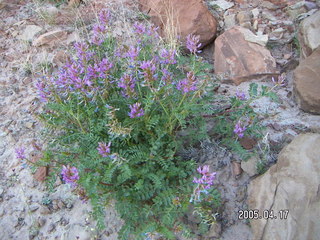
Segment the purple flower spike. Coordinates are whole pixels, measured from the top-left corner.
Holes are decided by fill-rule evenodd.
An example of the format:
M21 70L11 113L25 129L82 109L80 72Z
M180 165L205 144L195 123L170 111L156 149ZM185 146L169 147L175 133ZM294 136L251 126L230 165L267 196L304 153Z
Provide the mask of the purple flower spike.
M134 28L134 32L138 34L145 34L146 32L146 28L144 24L136 22L136 24L135 22L133 26Z
M144 111L141 107L141 103L136 103L134 104L129 106L131 111L130 112L128 115L131 117L129 118L134 118L143 116L144 115Z
M177 89L183 91L181 92L186 93L197 90L197 82L193 73L194 72L188 72L187 74L187 78L182 80L178 82L177 87Z
M23 147L19 147L21 148L17 148L15 149L16 157L21 160L22 160L26 159L25 152L25 148Z
M201 47L201 43L199 43L200 39L200 36L199 35L197 36L189 34L187 37L186 42L186 46L189 51L193 54L195 54L201 52L201 51L197 50Z
M216 172L209 173L209 167L210 166L206 165L202 167L198 167L197 171L202 175L201 178L196 178L195 176L193 182L197 184L198 184L194 191L194 192L190 200L191 203L193 200L197 201L201 201L200 196L201 192L202 193L208 194L208 190L211 188L214 183L215 175L216 177Z
M98 145L99 143L99 147L96 149L98 150L100 155L103 157L108 157L110 155L111 149L110 151L111 142L108 143L108 146L107 144L103 142L99 142Z
M129 50L126 54L126 57L128 57L132 59L133 60L135 60L138 56L140 52L141 49L138 47L131 46Z
M130 75L125 74L119 81L118 86L124 90L124 95L129 96L133 95L134 93L135 83L135 79Z
M246 127L244 126L242 126L240 121L239 120L235 126L234 131L234 133L238 135L239 138L242 138L244 135L244 131L245 133Z
M102 9L99 14L99 21L104 24L108 24L107 23L110 19L110 11L106 9Z
M173 50L162 49L160 52L160 55L163 60L160 61L160 63L165 64L176 64L177 60L176 62L175 56L176 52Z
M63 165L61 173L63 180L67 183L72 184L70 185L74 187L77 186L76 180L77 182L79 179L79 173L76 167L72 167Z

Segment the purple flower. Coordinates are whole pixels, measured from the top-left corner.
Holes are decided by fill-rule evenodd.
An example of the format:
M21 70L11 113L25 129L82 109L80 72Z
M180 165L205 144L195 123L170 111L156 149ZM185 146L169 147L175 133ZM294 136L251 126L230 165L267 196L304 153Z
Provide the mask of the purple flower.
M144 115L144 111L141 107L141 103L136 103L134 104L129 106L131 111L130 112L128 115L131 117L129 118L134 118L143 116Z
M238 121L235 126L234 131L234 133L238 135L239 138L242 138L244 135L244 131L245 133L246 127L244 126L242 126L240 121Z
M272 77L272 81L275 85L280 86L285 86L286 84L285 79L286 81L286 75L287 74L283 73L282 74L278 76L277 80L276 81L274 77Z
M243 101L246 100L246 96L244 92L240 91L237 91L236 94L236 96L238 99Z
M19 147L21 148L17 148L15 149L16 157L17 158L21 160L22 160L26 159L25 152L25 148L23 147Z
M47 102L48 99L50 95L50 90L49 92L47 84L43 81L46 81L43 79L41 80L39 80L35 85L38 91L40 98L42 102Z
M211 188L214 183L215 175L216 177L216 172L209 173L209 167L210 166L206 165L202 167L198 167L197 171L202 175L201 178L196 178L195 176L193 182L197 184L198 184L194 191L194 192L190 200L191 203L195 198L195 201L201 201L200 196L201 193L205 193L207 194L209 189Z
M133 26L134 28L134 32L138 34L145 34L146 32L146 28L144 24L136 22L136 24L135 22Z
M197 88L197 83L194 75L193 72L188 72L187 74L187 78L184 79L178 82L177 87L177 89L182 91L183 93L187 93L191 91L195 91Z
M61 173L63 180L67 183L72 184L70 185L74 187L77 186L76 180L77 182L79 179L79 173L76 167L72 167L63 165Z
M156 70L156 67L152 60L148 61L142 61L140 64L140 68L144 70L149 69L153 72Z
M172 81L172 73L167 70L168 69L163 69L162 72L162 77L161 79L164 83L165 84L171 83Z
M124 92L126 96L130 96L134 94L135 83L135 79L130 75L126 74L119 80L118 87L122 88L125 92Z
M98 150L100 155L103 157L108 157L110 155L111 149L110 151L111 142L108 143L108 145L104 142L99 142L98 145L99 143L99 147L96 149Z
M187 37L186 42L186 46L189 51L194 54L201 52L202 51L198 51L198 47L199 48L201 47L201 43L199 43L200 39L200 36L199 35L197 36L189 34Z
M99 14L99 21L104 24L108 24L107 23L110 19L110 11L106 9L102 9Z
M138 47L131 46L126 54L126 57L128 57L132 59L133 60L135 60L138 56L140 52L141 49Z
M176 64L177 60L176 62L175 56L176 52L173 50L162 49L160 52L160 55L163 60L160 61L160 63L165 64Z

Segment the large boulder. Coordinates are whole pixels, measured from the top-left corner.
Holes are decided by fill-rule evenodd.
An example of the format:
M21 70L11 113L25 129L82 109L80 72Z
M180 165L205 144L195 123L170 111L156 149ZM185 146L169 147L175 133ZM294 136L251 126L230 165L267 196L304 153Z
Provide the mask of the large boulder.
M303 110L311 113L320 114L320 47L313 52L310 56L300 62L299 66L295 69L294 74L294 89L295 97L298 103L299 107Z
M215 42L214 61L215 73L221 75L226 80L232 80L237 86L242 82L268 75L276 75L277 73L275 60L271 55L269 50L259 44L252 42L251 37L254 34L248 29L238 26L230 29L225 32L216 39Z
M320 213L320 141L320 134L310 133L299 135L288 145L280 152L277 163L273 166L263 175L255 179L250 183L248 191L248 205L249 209L258 209L261 217L264 211L273 211L274 219L263 219L251 220L251 225L254 235L253 239L268 240L272 239L277 240L288 239L292 240L311 239L320 239L320 223L319 219Z
M212 42L216 34L217 26L217 22L211 13L201 0L190 0L186 1L176 0L139 0L140 4L140 10L148 14L155 25L159 26L162 36L167 37L177 37L176 35L180 36L181 40L185 41L187 35L192 34L200 36L200 40L202 47Z
M309 56L316 49L320 46L320 11L317 11L317 12L303 20L300 25L298 37L301 49L300 54L301 58L303 59Z

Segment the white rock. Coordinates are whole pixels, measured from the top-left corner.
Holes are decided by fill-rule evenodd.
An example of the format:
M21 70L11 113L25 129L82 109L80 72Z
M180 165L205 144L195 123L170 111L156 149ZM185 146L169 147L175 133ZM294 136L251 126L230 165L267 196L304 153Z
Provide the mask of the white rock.
M215 6L215 5L219 7L220 9L224 11L234 6L234 3L223 0L220 0L216 1L210 1L209 4L211 6Z
M264 34L266 35L256 35L251 31L249 29L247 30L243 30L243 32L245 40L253 43L256 43L262 46L266 46L266 45L268 41L268 35Z
M22 34L17 37L19 39L27 41L31 41L35 38L33 37L42 30L42 28L36 25L27 25L25 29L22 33Z

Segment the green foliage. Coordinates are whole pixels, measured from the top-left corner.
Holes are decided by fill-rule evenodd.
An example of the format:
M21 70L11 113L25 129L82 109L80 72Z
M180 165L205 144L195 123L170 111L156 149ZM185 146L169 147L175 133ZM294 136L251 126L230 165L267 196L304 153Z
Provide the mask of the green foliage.
M46 87L41 86L41 91L46 94L47 103L39 117L53 133L42 160L51 166L52 174L59 177L62 165L77 168L80 178L77 182L77 191L84 190L86 196L92 203L94 215L98 221L98 227L103 228L103 210L109 200L116 199L116 209L125 223L120 232L120 239L128 239L134 234L136 239L143 238L141 234L148 232L156 232L161 234L167 239L175 239L175 229L187 208L192 190L192 177L195 167L194 160L183 161L175 154L182 141L177 136L177 131L190 127L200 133L195 140L206 137L205 122L198 116L207 107L205 101L209 96L207 86L208 78L205 73L209 71L206 64L198 56L185 57L173 51L176 63L167 63L169 59L161 55L161 51L172 51L164 46L153 36L141 35L136 46L121 45L108 33L101 46L87 41L88 48L82 52L77 48L74 70L76 78L69 65L57 76L45 83ZM78 86L80 79L84 79L93 67L100 76L91 77L91 84ZM105 151L105 157L99 150L100 143L111 144L109 152ZM98 69L106 58L113 65L107 70ZM89 61L80 60L88 53L95 53ZM132 48L139 49L135 57L129 56ZM166 71L171 73L171 79L163 80ZM133 77L134 83L124 82L127 76ZM134 114L132 109L136 103L141 104ZM143 64L154 64L155 70L152 66L144 68ZM189 82L190 86L183 85L183 79ZM178 197L179 204L174 203ZM143 114L137 115L143 109Z
M247 160L253 153L243 148L239 141L242 137L237 135L235 132L236 128L236 125L239 121L245 128L244 135L250 138L259 139L263 138L263 134L264 126L263 128L259 121L259 116L253 109L250 105L252 102L262 97L268 97L274 101L278 101L278 96L273 92L273 88L271 89L266 86L261 86L260 91L257 83L251 83L249 87L249 97L241 99L241 97L230 97L229 102L231 107L226 110L221 110L219 109L212 112L215 117L215 126L213 132L214 135L221 140L221 144L223 145L238 155L239 158L243 160Z

